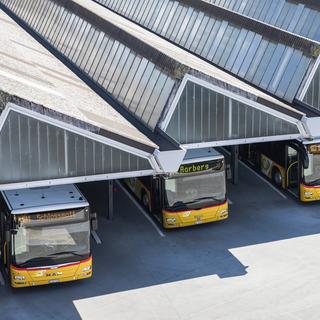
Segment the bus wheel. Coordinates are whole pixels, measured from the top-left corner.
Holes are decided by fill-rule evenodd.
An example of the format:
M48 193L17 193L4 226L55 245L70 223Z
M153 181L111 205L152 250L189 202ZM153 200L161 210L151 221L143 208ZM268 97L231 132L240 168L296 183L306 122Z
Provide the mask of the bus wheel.
M272 176L273 182L274 182L276 186L281 187L282 185L282 176L280 170L277 168L273 168L273 172Z
M149 200L149 199L145 191L142 192L141 201L142 203L144 208L149 212L150 211Z

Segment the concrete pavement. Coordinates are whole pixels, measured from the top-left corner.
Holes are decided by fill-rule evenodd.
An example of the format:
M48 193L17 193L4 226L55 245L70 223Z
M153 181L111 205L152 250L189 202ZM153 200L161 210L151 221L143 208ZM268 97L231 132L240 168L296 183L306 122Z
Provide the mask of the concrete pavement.
M319 277L320 263L320 212L318 204L303 205L290 198L285 199L245 168L240 167L240 185L229 187L229 196L232 202L229 220L185 229L165 231L166 238L160 237L147 220L125 196L120 189L115 193L116 220L109 222L100 218L98 234L102 241L101 246L93 243L94 267L94 278L81 282L19 290L0 287L1 315L4 319L108 319L112 320L151 319L229 320L255 319L318 319L320 315ZM103 184L98 184L90 191L95 201L97 211L103 212L104 199Z

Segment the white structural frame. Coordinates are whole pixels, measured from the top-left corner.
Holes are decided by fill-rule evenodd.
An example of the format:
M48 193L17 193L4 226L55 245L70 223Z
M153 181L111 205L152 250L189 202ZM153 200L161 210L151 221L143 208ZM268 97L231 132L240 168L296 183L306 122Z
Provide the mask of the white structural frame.
M301 134L293 134L291 135L269 136L262 137L256 138L234 139L230 140L224 140L213 142L215 141L209 142L202 142L198 143L184 144L182 145L186 150L191 149L210 147L216 147L227 146L243 144L249 144L263 142L282 141L289 140L293 140L301 138Z
M299 101L303 102L304 99L311 83L320 64L320 55L319 55L314 65L306 79L304 86L299 91L296 98Z
M50 117L12 103L8 103L5 109L0 116L0 132L10 112L11 111L19 113L26 116L46 123L55 126L73 133L93 140L126 152L136 155L136 156L150 160L150 155L152 154L146 152L111 139L91 132L89 131L72 125ZM89 122L88 125L92 125Z
M118 179L136 177L153 175L155 170L143 170L141 171L134 171L117 173L94 175L88 176L84 176L65 178L60 178L48 180L42 180L27 182L21 182L5 184L0 184L0 191L19 189L26 188L43 187L48 186L68 184L90 182L108 180L113 180Z
M221 153L221 155L210 156L204 157L195 158L191 159L187 159L183 160L182 164L189 164L202 162L215 160L219 160L224 159L224 157Z
M99 135L52 118L50 117L22 107L12 103L8 103L0 116L0 133L3 127L3 126L11 111L33 118L76 134L129 153L148 160L152 169L148 170L144 170L127 172L104 174L85 176L62 178L24 182L17 182L5 184L0 184L0 190L9 190L25 188L38 187L56 185L77 183L95 181L119 179L129 177L152 175L156 172L162 171L159 167L156 160L154 159L154 155L127 145Z
M171 104L163 120L159 124L159 128L165 132L175 111L182 94L188 81L189 81L226 96L232 99L240 102L258 110L267 113L297 126L302 136L307 137L308 135L304 127L301 123L301 121L280 112L272 109L259 103L222 88L208 82L200 79L188 74L186 74L183 79ZM201 147L210 146L215 146L232 144L239 144L240 141L247 141L254 139L258 139L258 141L272 141L271 138L276 138L272 140L279 140L278 137L285 137L282 135L280 136L270 136L270 138L270 140L266 140L269 136L267 137L244 139L239 139L222 141L215 144L211 143L199 144ZM295 135L289 135L289 137L294 136L296 139ZM298 137L301 135L297 135ZM235 143L232 141L236 141ZM248 142L241 142L246 143Z

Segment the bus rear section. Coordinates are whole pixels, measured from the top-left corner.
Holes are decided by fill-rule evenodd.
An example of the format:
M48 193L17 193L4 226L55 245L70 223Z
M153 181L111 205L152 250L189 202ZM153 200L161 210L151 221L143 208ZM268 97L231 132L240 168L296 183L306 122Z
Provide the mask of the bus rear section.
M240 149L241 158L245 160L259 170L262 174L268 178L278 187L287 191L303 202L312 202L320 200L320 144L304 144L298 141L287 141L285 142L272 142L242 146Z
M64 186L53 186L46 188L41 188L14 190L2 192L1 207L1 230L0 234L1 246L1 260L12 286L16 288L43 285L71 281L92 277L92 258L90 244L91 225L96 225L92 221L96 218L92 215L87 201L75 185L66 185Z
M226 181L224 157L214 149L209 148L194 150L188 150L185 158L177 173L171 174L164 176L127 179L126 183L129 188L140 201L147 211L156 217L165 228L175 228L191 226L206 223L223 220L228 218L228 205L226 197Z

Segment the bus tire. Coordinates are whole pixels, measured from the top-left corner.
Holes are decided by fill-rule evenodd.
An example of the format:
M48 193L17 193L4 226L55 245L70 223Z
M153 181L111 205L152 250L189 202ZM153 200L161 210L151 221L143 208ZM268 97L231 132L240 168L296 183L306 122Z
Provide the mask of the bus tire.
M150 206L149 199L146 192L143 190L141 194L141 202L145 210L148 210L146 211L150 212Z
M282 187L282 180L283 180L280 170L278 168L274 167L272 173L272 179L274 184L278 187Z

